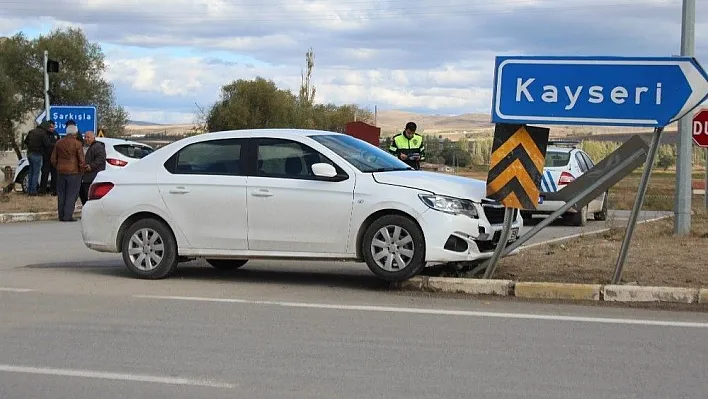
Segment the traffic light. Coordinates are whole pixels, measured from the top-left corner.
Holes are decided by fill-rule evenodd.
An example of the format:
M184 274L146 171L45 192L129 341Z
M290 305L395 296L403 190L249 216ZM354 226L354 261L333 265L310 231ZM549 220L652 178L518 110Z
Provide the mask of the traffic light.
M47 72L50 73L58 73L59 71L59 62L54 60L48 59L47 62Z

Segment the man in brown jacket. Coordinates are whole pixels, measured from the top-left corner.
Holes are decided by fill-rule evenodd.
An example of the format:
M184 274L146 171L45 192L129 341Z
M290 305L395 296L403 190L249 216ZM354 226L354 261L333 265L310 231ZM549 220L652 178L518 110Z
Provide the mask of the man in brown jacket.
M76 138L76 133L68 133L61 139L57 141L51 156L51 162L57 171L57 181L58 215L60 221L75 221L73 215L81 184L82 177L85 166L85 158L82 145Z

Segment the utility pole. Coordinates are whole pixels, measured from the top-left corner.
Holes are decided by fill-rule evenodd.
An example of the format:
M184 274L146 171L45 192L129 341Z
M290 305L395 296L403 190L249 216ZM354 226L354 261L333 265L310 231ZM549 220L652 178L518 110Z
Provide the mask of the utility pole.
M45 120L51 120L50 114L50 110L49 87L49 72L48 68L49 62L49 55L47 49L44 52L44 69L43 67L44 75L44 85L45 105L45 109L46 113Z
M692 117L690 113L679 120L678 125L678 147L676 175L676 190L674 212L674 234L679 235L685 235L689 234L691 227L692 165L693 158L692 123ZM694 56L695 48L695 0L683 0L682 15L681 56Z

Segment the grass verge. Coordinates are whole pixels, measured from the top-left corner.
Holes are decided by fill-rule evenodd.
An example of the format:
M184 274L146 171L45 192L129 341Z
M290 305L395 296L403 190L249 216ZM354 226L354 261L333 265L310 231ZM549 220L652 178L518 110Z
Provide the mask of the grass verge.
M31 197L21 193L11 192L11 193L0 195L0 214L5 213L16 213L57 211L57 196L39 196Z
M673 218L638 225L635 231L625 264L622 282L651 286L708 287L708 218L708 214L698 211L692 218L692 230L690 235L683 237L673 236ZM612 229L604 234L581 237L563 243L549 244L524 250L517 256L501 259L495 278L522 281L539 281L573 283L606 284L611 282L625 229L625 227Z

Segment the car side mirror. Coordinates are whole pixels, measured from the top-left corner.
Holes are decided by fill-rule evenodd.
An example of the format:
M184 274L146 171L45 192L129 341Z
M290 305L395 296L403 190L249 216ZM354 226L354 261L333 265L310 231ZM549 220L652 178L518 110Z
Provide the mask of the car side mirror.
M325 163L316 163L312 165L312 171L315 176L327 178L333 178L337 176L337 172L335 168L331 164Z

